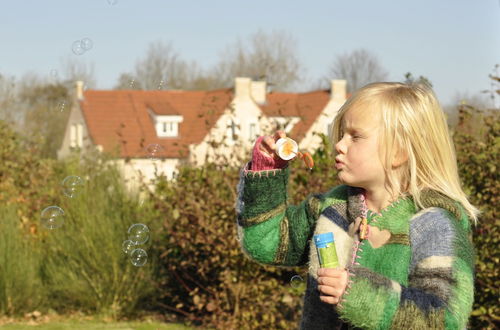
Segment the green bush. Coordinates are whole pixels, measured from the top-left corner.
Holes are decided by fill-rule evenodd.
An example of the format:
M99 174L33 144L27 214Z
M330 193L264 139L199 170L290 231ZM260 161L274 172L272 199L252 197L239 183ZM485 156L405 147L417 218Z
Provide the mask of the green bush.
M498 172L500 149L500 124L498 110L491 112L482 111L463 104L460 108L459 124L454 135L454 139L457 151L458 164L461 178L466 191L470 198L472 203L482 211L477 226L474 227L473 238L477 253L474 309L472 314L471 325L475 328L494 328L500 320L499 294L500 280L500 273L498 267L500 260L500 223L498 209L500 201L500 183Z
M0 314L11 315L32 311L40 306L43 300L43 289L42 282L39 276L39 268L41 260L40 256L40 252L32 238L22 228L18 217L16 208L12 206L0 206L0 298Z
M85 312L102 314L117 317L133 313L139 300L151 293L151 283L155 260L154 255L149 254L148 262L142 267L134 267L122 250L122 242L127 239L127 231L130 225L141 222L154 231L154 224L146 209L138 207L137 199L131 199L127 194L119 173L113 168L95 166L91 172L81 173L89 178L82 193L72 199L60 195L58 202L65 212L65 223L60 229L44 230L42 244L45 260L42 267L43 277L48 290L52 308L62 310L76 308ZM149 250L150 242L146 242L145 251Z
M64 162L43 159L35 143L24 140L0 120L0 138L3 142L0 148L0 204L9 211L0 211L5 220L0 222L0 246L6 247L0 251L1 287L1 303L0 312L15 315L37 308L41 310L54 309L61 312L77 310L116 317L133 314L137 309L137 304L151 293L156 256L149 251L150 242L145 248L149 253L148 263L142 267L134 267L122 251L122 243L127 237L127 228L134 223L148 224L154 238L156 228L149 204L139 205L137 196L126 192L123 181L117 169L104 158L93 155L85 157L79 155ZM60 206L64 211L65 222L61 228L49 230L40 225L41 210L50 205ZM83 192L77 197L69 198L62 193L61 180L70 175L79 175L86 182Z

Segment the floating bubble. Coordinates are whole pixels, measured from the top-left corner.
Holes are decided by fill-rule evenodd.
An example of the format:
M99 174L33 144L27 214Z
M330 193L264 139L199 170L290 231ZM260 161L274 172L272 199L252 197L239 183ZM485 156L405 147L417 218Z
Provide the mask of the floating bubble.
M122 244L122 249L125 254L130 255L131 253L136 247L135 248L136 244L132 241L130 240L125 240Z
M160 159L158 157L164 150L163 146L159 144L151 144L147 146L146 150L148 154L148 157L152 160L156 160Z
M65 110L66 106L66 101L61 101L57 104L59 105L57 106L60 112L63 112Z
M72 52L76 55L82 55L85 51L86 50L82 47L82 43L81 40L77 40L73 42L72 47Z
M59 78L58 77L58 71L56 69L52 69L51 71L50 69L50 76L55 79Z
M295 275L291 278L290 283L290 284L293 288L297 288L304 284L304 282L301 276L297 275Z
M140 223L136 223L129 227L128 232L128 236L129 240L138 245L143 244L148 241L149 237L149 228L145 225Z
M145 265L146 264L148 255L147 255L146 251L140 248L137 248L132 251L130 255L130 259L133 265L137 267L140 267Z
M130 88L133 88L135 83L135 79L132 79L129 84Z
M81 47L82 47L84 51L86 51L90 50L93 46L93 41L89 38L83 38L80 43L81 43Z
M72 198L79 194L83 190L84 182L79 176L73 176L73 175L65 178L62 182L63 191L65 195L71 198Z
M42 211L41 216L41 225L48 229L54 229L58 228L62 226L64 222L64 212L60 207L56 206L49 206Z
M158 86L158 90L164 89L163 88L164 82L165 81L161 80Z

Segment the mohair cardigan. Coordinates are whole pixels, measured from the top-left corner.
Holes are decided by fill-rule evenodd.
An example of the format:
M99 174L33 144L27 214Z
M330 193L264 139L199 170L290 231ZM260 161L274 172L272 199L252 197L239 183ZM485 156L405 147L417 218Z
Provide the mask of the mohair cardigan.
M300 329L326 329L356 328L371 329L462 329L466 327L473 303L474 279L474 256L469 219L460 204L434 191L423 192L422 199L425 209L417 210L411 197L401 198L377 214L366 210L361 189L344 185L338 186L325 193L312 195L297 206L289 205L287 191L289 168L254 172L249 162L241 172L236 205L238 233L242 250L247 256L259 263L280 266L308 265L308 278ZM317 275L319 264L313 234L333 232L340 266L348 269L348 286L338 305L323 303L319 298ZM367 214L369 228L385 233L386 241L380 246L374 247L366 240L360 241L358 234L349 235L349 226L353 224L355 219Z

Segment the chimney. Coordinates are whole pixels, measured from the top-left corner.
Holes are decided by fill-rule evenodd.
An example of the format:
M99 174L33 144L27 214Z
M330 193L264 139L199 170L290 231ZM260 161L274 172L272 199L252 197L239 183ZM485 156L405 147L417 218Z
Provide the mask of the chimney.
M332 100L333 99L338 99L344 101L346 98L346 80L331 80L331 91L330 91Z
M236 78L235 79L235 97L238 98L246 98L250 97L251 89L250 90L251 85L251 81L252 82L250 78L238 77Z
M83 88L84 82L82 81L76 81L76 96L77 100L83 100Z
M261 105L266 103L266 95L267 89L266 82L264 81L251 81L251 95L254 100L256 103Z

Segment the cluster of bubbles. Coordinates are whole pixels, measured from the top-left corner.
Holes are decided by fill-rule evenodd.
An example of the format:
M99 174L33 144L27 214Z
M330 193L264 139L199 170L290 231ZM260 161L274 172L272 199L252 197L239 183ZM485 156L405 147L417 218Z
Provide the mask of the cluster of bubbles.
M149 229L145 224L137 223L130 226L128 230L128 239L122 243L122 249L125 254L129 257L132 264L137 267L141 267L145 265L147 261L148 256L146 251L138 246L146 243L149 239Z
M165 81L161 80L158 86L158 90L162 90L163 88L164 82Z
M61 207L57 206L47 206L41 213L41 222L42 226L50 230L60 228L64 223L64 211ZM64 195L70 198L73 198L79 194L80 194L83 189L84 185L83 179L78 176L71 175L67 177L63 180L61 184Z
M159 155L161 155L165 150L163 146L159 144L150 144L146 147L146 151L150 160L155 161L159 160Z
M93 43L91 39L89 38L82 38L84 39L74 41L72 45L72 52L76 55L81 55L92 48L93 47Z
M60 101L58 104L57 109L58 107L59 112L63 112L65 110L66 106L66 101Z
M133 79L129 82L129 86L132 90L134 87L135 83L135 79Z

